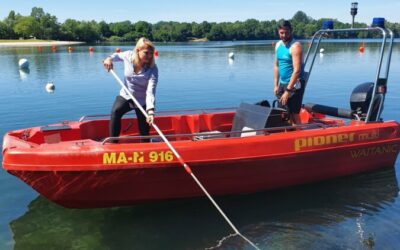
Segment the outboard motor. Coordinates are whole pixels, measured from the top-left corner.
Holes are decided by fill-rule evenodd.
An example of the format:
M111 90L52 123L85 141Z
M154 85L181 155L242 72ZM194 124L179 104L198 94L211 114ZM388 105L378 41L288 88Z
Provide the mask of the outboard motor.
M357 115L361 118L365 118L366 117L371 100L374 86L374 83L370 82L366 82L359 85L354 89L351 95L350 100L350 104L352 112ZM379 101L375 100L372 108L371 119L372 121L376 119L376 117L378 110L379 105Z

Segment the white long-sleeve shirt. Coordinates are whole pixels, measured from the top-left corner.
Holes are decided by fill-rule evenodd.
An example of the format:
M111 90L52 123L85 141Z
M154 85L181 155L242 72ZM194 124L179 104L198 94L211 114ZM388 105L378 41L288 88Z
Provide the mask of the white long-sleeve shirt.
M153 68L143 67L140 72L136 73L134 71L134 67L132 63L132 59L133 51L130 50L119 53L115 53L110 56L113 62L123 61L124 65L124 81L125 85L141 105L146 105L146 110L154 109L155 105L155 98L156 88L158 81L158 69L155 64ZM119 95L128 100L130 99L129 94L122 88Z

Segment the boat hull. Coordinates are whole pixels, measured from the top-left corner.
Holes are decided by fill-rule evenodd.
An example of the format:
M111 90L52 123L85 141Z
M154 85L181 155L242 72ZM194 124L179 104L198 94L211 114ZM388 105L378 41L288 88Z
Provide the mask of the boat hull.
M245 194L324 180L393 166L399 153L400 146L399 125L395 122L365 125L291 132L243 138L222 139L198 141L179 141L172 143L208 191L213 195ZM82 143L69 148L46 153L32 152L28 153L30 149L6 150L3 164L7 171L21 179L47 198L65 207L79 208L104 207L126 205L172 199L203 196L204 194L176 159L167 154L168 148L162 143L150 143L118 145L93 145ZM152 162L155 158L157 153L157 160Z

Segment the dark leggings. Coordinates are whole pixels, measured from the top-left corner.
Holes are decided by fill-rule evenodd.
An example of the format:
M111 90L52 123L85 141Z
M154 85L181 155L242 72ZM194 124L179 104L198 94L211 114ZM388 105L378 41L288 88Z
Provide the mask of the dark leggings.
M135 109L136 114L140 133L140 135L144 136L148 136L149 134L150 127L147 122L146 118L138 108L134 108L133 109L134 105L132 100L127 100L120 96L117 96L113 105L111 113L110 126L110 136L113 137L117 137L120 135L121 125L121 120L123 115L128 112L134 109ZM146 106L143 106L144 109L146 109Z

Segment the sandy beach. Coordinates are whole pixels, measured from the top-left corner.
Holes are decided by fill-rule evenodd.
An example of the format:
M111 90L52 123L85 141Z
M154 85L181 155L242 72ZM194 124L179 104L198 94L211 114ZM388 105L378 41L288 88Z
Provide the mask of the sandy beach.
M27 42L23 41L19 42L0 42L0 47L27 47L46 46L61 46L70 45L85 44L85 42L67 41L36 41L38 42L31 41Z

